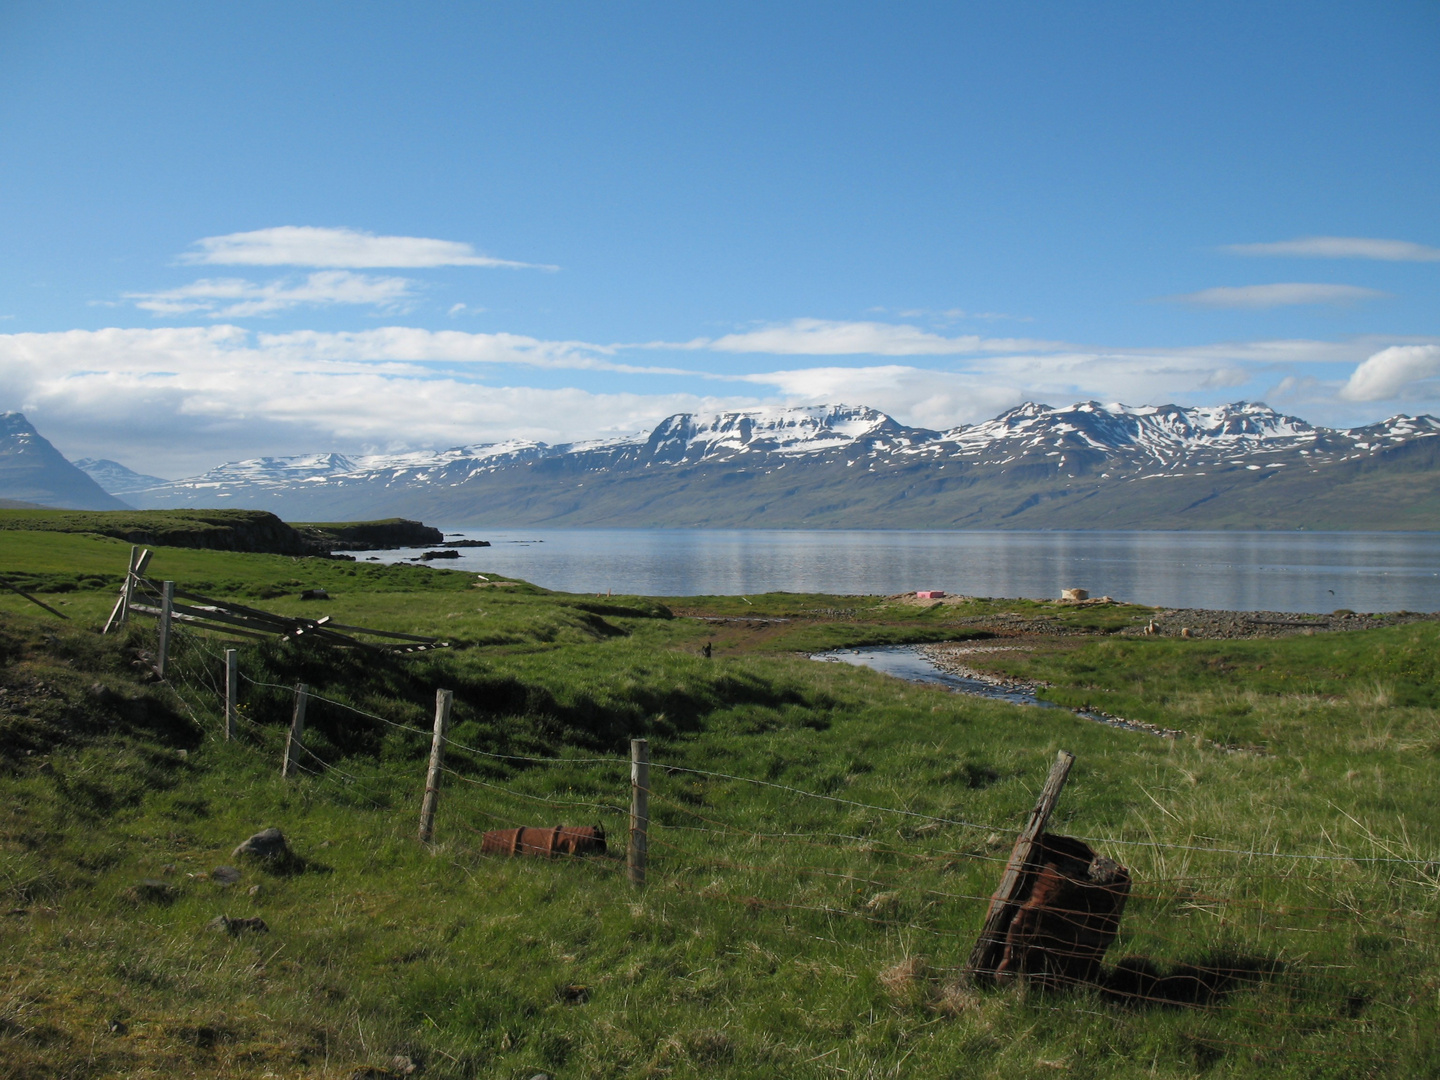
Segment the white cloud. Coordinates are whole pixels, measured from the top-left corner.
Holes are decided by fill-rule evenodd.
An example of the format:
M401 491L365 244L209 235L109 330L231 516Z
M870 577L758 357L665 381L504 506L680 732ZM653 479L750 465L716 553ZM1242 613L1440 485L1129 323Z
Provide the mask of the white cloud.
M1179 349L1059 349L935 358L809 361L802 356L774 364L779 370L731 374L734 363L702 350L687 355L712 359L711 372L629 364L618 347L506 334L389 326L360 331L259 333L224 323L210 326L0 334L0 408L22 408L67 454L112 457L156 475L185 476L234 457L330 450L442 446L519 436L558 442L640 431L675 411L709 411L765 403L849 403L875 406L907 424L942 429L986 419L1026 398L1061 405L1086 398L1135 404L1194 403L1262 396L1276 377L1293 372L1298 380L1276 388L1280 394L1307 397L1306 418L1319 423L1358 423L1375 419L1354 404L1399 395L1411 400L1440 399L1440 339L1244 342ZM1298 364L1347 365L1328 390ZM689 383L616 382L627 375L689 377ZM1360 363L1344 394L1337 394L1340 380Z
M683 343L651 343L651 347L686 349L706 349L719 352L825 356L848 355L907 356L961 354L1061 347L1056 343L1018 339L989 339L974 335L948 337L922 330L911 325L861 321L833 321L798 317L788 323L711 339L698 339Z
M1364 402L1385 400L1401 397L1436 397L1439 389L1432 381L1440 374L1440 345L1391 346L1376 353L1358 366L1338 395L1347 401Z
M759 403L753 394L722 397L698 393L596 392L574 387L495 386L466 368L437 370L432 360L473 361L534 367L584 367L594 363L625 371L575 344L545 342L516 335L471 335L390 328L391 333L256 335L232 326L0 334L0 408L21 408L68 456L114 457L157 475L187 476L231 458L321 450L442 446L519 437L555 442L632 433L678 411L710 411Z
M960 371L943 371L896 364L850 367L801 368L738 376L739 381L775 387L794 403L844 403L872 405L910 424L940 429L983 420L1025 400L1040 400L1056 406L1089 399L1157 404L1230 390L1251 382L1252 372L1207 358L1170 355L1070 352L1058 354L1029 354L973 358Z
M428 268L448 266L523 268L554 270L558 267L505 260L479 254L467 243L419 237L377 235L353 229L300 226L284 226L203 238L194 245L198 250L181 256L181 262L214 265L286 266L349 268Z
M411 280L403 277L379 277L343 271L322 271L310 274L302 280L277 280L262 284L236 278L202 279L185 286L158 292L124 294L140 308L161 315L197 313L213 318L239 318L273 314L300 306L346 304L375 306L384 310L395 310L413 296Z
M470 333L462 331L436 331L407 327L392 326L363 331L302 331L258 335L257 344L267 355L295 363L320 362L393 362L455 365L481 363L517 364L535 368L601 371L626 374L698 375L686 369L626 364L605 358L615 352L614 348L576 341L549 341L508 333Z
M1348 304L1382 297L1387 294L1374 290L1351 285L1311 283L1279 283L1236 287L1216 287L1193 293L1169 297L1165 299L1194 306L1216 308L1265 309L1281 306L1323 304Z
M1353 258L1392 261L1440 261L1440 249L1408 241L1369 238L1317 236L1277 242L1227 245L1223 250L1244 256L1275 256L1333 258Z

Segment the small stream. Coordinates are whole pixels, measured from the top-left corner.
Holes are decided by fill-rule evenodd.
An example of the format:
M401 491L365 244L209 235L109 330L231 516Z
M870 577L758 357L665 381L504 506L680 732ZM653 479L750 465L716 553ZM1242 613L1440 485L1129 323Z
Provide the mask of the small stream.
M915 645L897 645L832 650L811 655L810 659L823 662L837 662L866 667L906 681L937 684L952 691L1016 705L1060 709L1090 720L1126 730L1146 732L1164 737L1174 737L1183 733L1093 712L1069 709L1056 703L1039 699L1033 692L1017 687L964 676L946 671L920 652Z

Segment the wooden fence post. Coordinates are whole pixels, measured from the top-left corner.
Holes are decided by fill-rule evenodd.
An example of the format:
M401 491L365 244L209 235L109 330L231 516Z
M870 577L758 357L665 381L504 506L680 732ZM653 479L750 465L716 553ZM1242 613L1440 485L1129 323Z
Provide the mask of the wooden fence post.
M116 602L102 632L107 633L124 624L128 616L128 603L131 591L131 581L135 573L140 550L139 546L132 546L130 552L126 575Z
M648 741L644 739L631 739L632 761L631 777L632 795L627 861L629 881L639 887L645 885L648 850L648 808L650 783L649 776Z
M158 641L156 671L160 678L166 678L174 600L174 581L165 581L162 585L162 594L158 628Z
M444 748L453 699L453 691L442 689L436 692L436 706L431 750L422 804L419 831L419 842L430 843L433 833L434 819L443 760Z
M305 683L296 683L294 707L291 726L287 740L285 757L282 769L282 777L288 777L293 769L298 768L298 755L304 730L308 689Z
M226 693L224 723L224 736L227 742L234 738L236 717L238 706L238 655L236 649L225 649Z
M1074 755L1062 749L1058 754L1032 814L1016 842L997 889L992 897L984 925L965 970L967 977L990 977L998 965L1003 950L1005 937L1016 910L1014 901L1027 877L1034 849L1047 824L1074 761Z
M136 582L144 573L153 554L151 551L132 546L129 565L125 579L120 591L120 595L102 632L106 633L123 625L128 619L129 609L134 600L134 591Z

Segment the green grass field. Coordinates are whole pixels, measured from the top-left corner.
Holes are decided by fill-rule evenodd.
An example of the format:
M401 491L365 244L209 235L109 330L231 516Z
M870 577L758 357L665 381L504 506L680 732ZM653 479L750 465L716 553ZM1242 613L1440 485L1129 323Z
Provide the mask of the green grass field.
M1440 1072L1436 760L1435 623L1260 641L1192 642L1113 637L1144 609L1068 609L1016 600L922 609L868 597L803 596L648 598L575 596L443 570L159 547L149 576L275 610L445 638L454 648L411 656L356 654L179 632L169 682L147 680L137 662L154 645L153 619L101 638L129 545L89 535L0 534L0 573L70 616L64 623L9 592L0 605L0 1077L347 1077L407 1055L430 1077L1192 1077L1410 1077ZM1051 830L1083 837L1130 868L1135 884L1105 986L1059 993L966 987L958 980L1012 841L1060 747L1078 755ZM1086 632L987 660L994 669L1052 684L1048 696L1186 730L1175 740L1104 727L1060 710L1011 707L803 658L807 649L878 642L949 640L984 634L975 619L1008 611ZM609 858L546 861L481 856L486 828L603 823L612 838ZM653 812L649 884L629 885L622 862L630 737L651 740ZM436 688L456 692L433 846L415 839ZM238 841L270 824L283 829L300 860L282 870L231 858ZM300 776L279 777L295 681L313 688ZM221 740L222 649L240 649L243 715L235 742ZM269 931L233 936L205 928L218 915L263 918ZM233 886L209 876L222 864L242 871ZM331 602L298 599L321 585Z

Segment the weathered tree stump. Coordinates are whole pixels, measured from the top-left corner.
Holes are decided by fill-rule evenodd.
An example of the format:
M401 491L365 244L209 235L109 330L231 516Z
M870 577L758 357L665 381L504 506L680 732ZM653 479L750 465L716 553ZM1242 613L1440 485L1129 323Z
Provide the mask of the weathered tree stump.
M1114 940L1132 882L1127 869L1113 860L1096 854L1087 844L1074 838L1043 834L1032 857L1028 879L1017 896L1014 913L1005 932L1000 960L993 973L997 983L1022 979L1051 989L1096 981L1104 955Z

